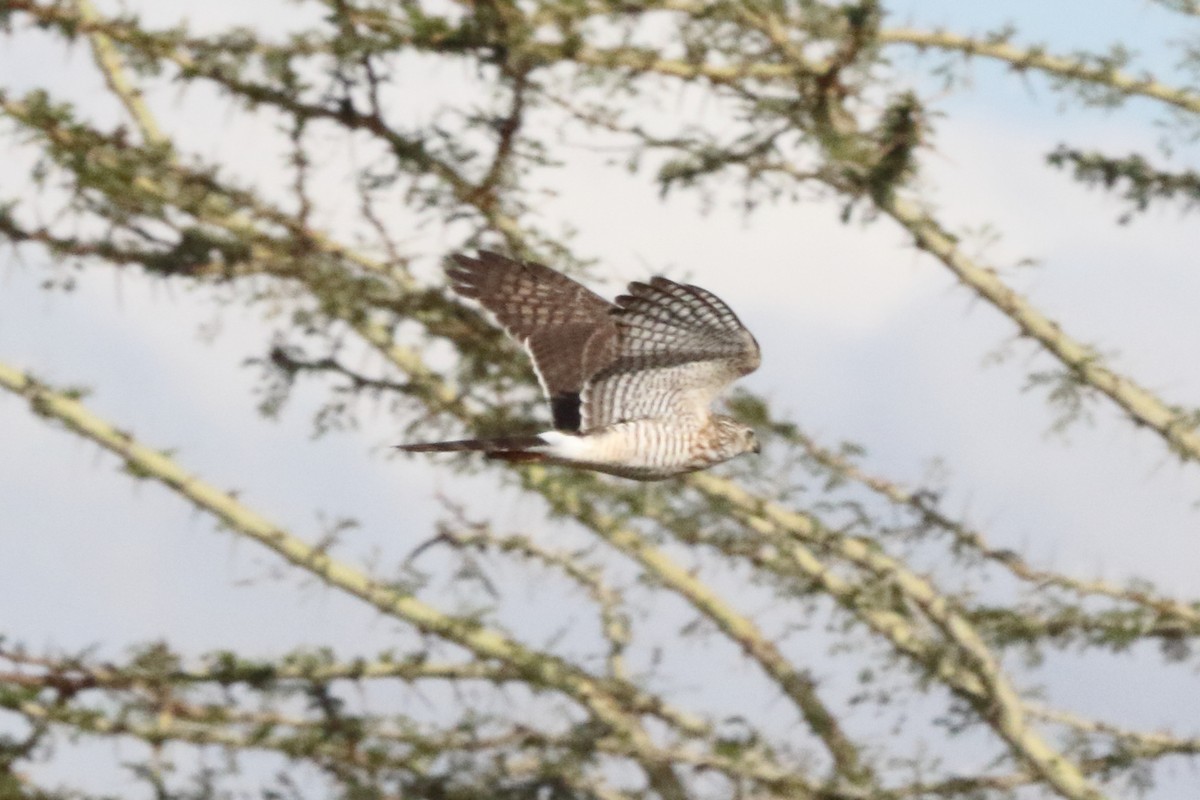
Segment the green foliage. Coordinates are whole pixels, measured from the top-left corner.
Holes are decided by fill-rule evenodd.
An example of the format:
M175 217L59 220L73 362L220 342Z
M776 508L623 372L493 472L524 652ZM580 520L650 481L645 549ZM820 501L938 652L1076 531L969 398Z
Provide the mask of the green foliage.
M1070 170L1074 178L1089 187L1096 187L1113 192L1133 207L1119 218L1122 224L1129 223L1135 214L1147 211L1153 203L1164 201L1178 202L1187 212L1200 205L1200 174L1193 170L1171 172L1157 169L1143 156L1136 154L1118 158L1106 156L1098 152L1087 152L1062 145L1046 157L1049 164L1061 169Z
M243 759L311 770L327 782L314 792L285 778L255 788L265 797L595 798L802 797L842 800L1051 795L1081 800L1151 783L1163 758L1200 756L1194 739L1061 714L1030 699L1042 663L1064 651L1089 657L1157 648L1165 666L1194 666L1191 640L1200 635L1200 604L1174 599L1146 584L1120 586L1039 567L947 510L937 478L910 487L873 473L860 446L825 447L763 397L735 391L728 405L766 444L764 457L647 488L534 465L504 472L501 480L533 496L553 531L500 532L452 507L404 564L358 566L341 541L353 520L325 519L304 539L177 466L175 454L146 444L85 408L86 390L55 388L0 363L0 384L38 415L106 449L128 475L183 497L226 529L283 558L288 570L366 605L402 631L394 651L341 658L321 647L258 657L226 650L190 658L163 641L136 648L117 664L58 653L34 654L0 641L0 710L17 731L0 740L0 796L49 797L20 768L54 753L56 732L140 746L129 770L156 798L223 798ZM921 163L937 147L938 102L923 81L962 85L959 61L903 72L894 66L896 47L998 60L1018 73L1043 75L1057 96L1110 106L1141 96L1189 120L1200 112L1192 91L1129 73L1136 56L1125 47L1059 56L1052 46L1022 46L1015 27L975 36L897 28L884 2L403 2L320 0L320 21L296 35L237 28L198 36L185 26L155 29L133 14L102 16L86 2L22 0L0 6L0 26L13 38L35 30L91 48L125 123L99 123L48 90L0 94L9 144L31 154L36 198L6 197L0 205L0 239L86 271L131 267L137 278L219 288L226 303L260 311L275 327L252 360L261 412L280 415L297 385L321 394L314 433L345 431L379 408L403 426L483 433L532 430L545 412L526 362L489 322L412 268L424 258L387 214L399 202L413 225L436 227L454 247L494 246L577 273L589 264L539 212L547 181L580 134L668 194L737 201L745 213L823 195L859 219L884 220L1035 343L1052 363L1029 376L1066 426L1106 402L1193 467L1200 457L1196 412L1169 405L1084 347L963 248L923 195ZM240 112L276 123L292 184L257 187L162 132L138 85L209 89ZM1194 207L1200 183L1192 170L1162 171L1138 153L1119 159L1063 144L1048 162L1142 210L1162 200ZM681 689L674 649L712 640L704 692L725 692L724 680L761 680L785 719L785 735L758 707L724 718ZM389 83L415 63L459 70L473 78L471 99L450 98L424 118L397 113ZM328 148L346 145L357 154L351 185L366 235L338 237L319 228L329 204L314 179ZM579 604L565 631L531 633L503 615L504 601L536 585L511 585L519 569ZM976 734L984 766L952 768L951 738L911 722L923 712L946 731ZM812 647L832 654L857 680L848 698L813 673ZM220 752L225 768L176 769L164 755L178 748ZM374 705L384 692L432 696L433 714ZM682 94L700 99L712 117L668 114ZM662 609L684 609L686 620L665 633ZM1163 2L1192 14L1194 3Z

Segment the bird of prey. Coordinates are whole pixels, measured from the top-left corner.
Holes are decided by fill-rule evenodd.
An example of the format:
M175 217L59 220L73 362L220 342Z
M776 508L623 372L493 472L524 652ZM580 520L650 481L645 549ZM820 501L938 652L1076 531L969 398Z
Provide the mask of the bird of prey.
M711 409L712 402L731 383L760 365L759 344L724 302L704 289L658 277L628 284L628 292L611 303L566 276L540 264L521 262L483 250L476 259L457 253L446 270L457 295L475 300L528 352L552 411L554 430L535 435L401 445L408 452L478 451L493 459L561 464L644 481L659 480L716 465L742 453L760 451L753 429Z

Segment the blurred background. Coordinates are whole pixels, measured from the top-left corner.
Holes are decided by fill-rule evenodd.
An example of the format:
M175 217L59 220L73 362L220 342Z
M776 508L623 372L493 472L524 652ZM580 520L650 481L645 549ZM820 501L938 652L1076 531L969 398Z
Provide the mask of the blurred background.
M632 161L628 138L548 100L531 103L524 129L548 149L510 179L522 189L520 222L588 262L587 283L610 298L627 282L659 274L700 284L726 300L761 342L763 367L738 384L828 449L854 442L867 472L936 493L936 506L1042 570L1079 579L1138 586L1188 603L1198 592L1197 466L1092 388L1062 389L1058 362L864 198L807 183L758 197L741 174L663 188L658 149ZM300 372L283 400L270 359L274 348L324 341L357 374L402 381L395 365L342 324L306 331L304 290L279 290L268 275L196 280L24 243L0 249L0 361L53 387L87 387L86 408L310 544L336 540L336 556L385 581L421 572L420 596L448 613L467 615L598 673L605 647L586 597L552 570L487 553L465 563L454 548L432 547L408 558L450 520L472 520L595 559L629 603L636 633L626 654L637 683L722 725L742 724L801 750L790 768L822 780L824 757L804 756L795 711L731 639L699 630L695 606L666 591L637 564L604 553L586 524L554 518L542 493L507 469L445 457L396 456L389 445L448 432L448 422L368 391L338 393L345 375ZM898 192L920 199L965 253L1127 377L1177 409L1200 397L1197 234L1186 193L1143 209L1046 161L1059 146L1123 157L1135 153L1182 176L1195 168L1195 112L1093 81L1089 87L1036 66L883 40L848 85L864 119L876 119L895 94L909 89L922 110L920 140ZM284 561L156 483L132 478L119 459L31 410L22 397L0 393L0 612L4 651L119 665L160 640L188 664L217 649L268 662L299 650L327 648L336 661L432 648L428 635ZM127 42L119 46L174 156L280 206L332 239L388 262L398 251L413 284L440 292L442 258L462 248L511 245L484 223L382 182L366 214L363 189L388 153L377 140L340 130L335 116L305 127L302 204L291 118L274 101L252 102L221 83L139 63ZM953 692L921 685L877 637L855 632L830 598L753 579L753 565L646 534L760 627L815 683L884 786L935 776L1003 774L1027 768L985 724L963 723ZM1100 64L1119 47L1113 70L1195 95L1191 56L1198 22L1177 4L1134 1L981 4L927 1L882 3L879 30L942 32ZM1094 645L1086 634L989 638L999 663L1023 692L1063 711L1192 742L1200 714L1190 629L1167 641L1136 623L1125 642ZM290 789L307 797L349 792L334 769L253 752L230 767L221 748L150 744L144 736L73 735L65 723L18 767L28 785L98 796L201 796L202 791L257 793L307 769L323 782ZM889 551L970 608L1031 609L1010 576L961 569L943 542L897 534L908 514L869 494L851 502L779 443L774 462L721 469L718 475L827 518L840 535L882 537ZM74 3L29 3L5 11L0 70L6 102L41 89L86 124L140 138L95 60L86 31L70 41L46 18ZM96 3L96 14L160 33L184 24L189 36L235 52L234 28L273 43L315 41L350 23L352 3ZM379 98L398 131L465 130L477 109L503 105L487 65L396 40ZM120 242L122 224L86 208L27 125L6 114L0 200L21 224L97 241ZM644 129L736 139L759 124L712 84L660 81L640 92L594 91ZM449 707L539 721L540 694L377 683L343 691L348 707L434 726L450 723ZM1198 780L1189 749L1090 777L1110 796L1193 797ZM520 354L488 339L489 352L517 376L496 390L497 406L513 395L528 426L547 422ZM361 15L478 15L476 4L361 4ZM636 35L674 54L673 23L649 10ZM413 337L435 369L453 376L456 342ZM1104 754L1096 739L1068 726L1061 742L1078 764ZM315 64L306 89L332 109L340 73ZM658 792L612 762L595 767L619 792ZM627 11L581 34L590 44L620 44ZM737 797L732 784L699 774L692 796ZM30 721L10 706L0 728L14 742L28 733ZM1072 796L1065 788L1033 780L1017 797ZM319 705L304 695L279 701L298 715ZM191 776L207 766L222 776L203 791ZM1078 615L1100 610L1101 597L1073 599ZM619 488L652 499L677 487ZM556 267L554 246L530 251ZM105 697L96 707L116 712L125 700ZM557 4L513 5L532 16ZM801 18L810 4L777 4Z

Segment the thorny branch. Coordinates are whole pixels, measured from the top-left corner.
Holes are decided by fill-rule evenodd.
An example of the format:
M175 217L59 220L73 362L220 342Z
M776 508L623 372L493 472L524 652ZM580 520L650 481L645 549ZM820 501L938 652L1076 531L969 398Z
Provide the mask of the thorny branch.
M847 204L887 218L1060 363L1075 387L1107 397L1136 424L1154 431L1185 461L1200 461L1195 413L1168 403L1111 366L959 246L954 234L925 207L911 181L930 136L927 111L909 88L873 82L886 50L909 46L990 58L1061 82L1149 100L1186 115L1200 111L1195 90L1129 72L1113 57L1061 56L999 36L974 37L885 26L880 4L695 2L459 3L457 13L438 13L418 3L323 2L328 24L279 43L238 33L201 37L100 14L89 0L10 0L0 12L4 25L31 24L88 41L98 70L139 135L101 131L40 92L16 98L0 87L0 112L66 181L71 213L104 229L31 221L19 203L0 206L0 234L9 242L89 265L136 266L155 277L241 287L268 278L241 297L299 308L307 346L276 338L259 364L284 381L339 375L343 391L401 398L403 413L467 428L487 428L510 408L489 395L527 387L518 368L497 364L498 338L481 319L415 279L372 202L373 187L404 183L406 200L435 220L470 220L465 242L498 241L514 253L579 264L562 243L541 233L526 196L529 170L553 165L529 117L551 110L636 150L676 154L658 175L664 188L691 189L728 170L744 172L748 189L770 181L826 187ZM1131 774L1165 756L1200 752L1194 737L1129 730L1035 703L1001 658L1012 642L1037 650L1059 639L1117 646L1155 639L1183 644L1200 634L1200 604L1037 568L941 510L931 495L873 475L791 427L772 446L810 461L811 472L857 484L912 517L914 535L938 530L950 539L954 558L971 557L1014 578L1025 589L1024 602L984 603L910 566L881 539L850 533L773 494L767 481L697 475L664 494L532 467L521 484L625 560L653 590L682 601L762 673L803 719L816 748L788 748L764 730L735 734L643 687L625 655L639 628L605 566L523 535L500 536L460 518L439 530L442 541L540 563L573 581L598 611L607 658L601 675L471 617L454 616L309 544L89 412L71 393L50 389L22 371L0 364L0 385L45 417L115 454L136 477L149 478L304 571L448 646L465 660L436 660L417 652L347 663L301 654L261 663L219 653L200 667L159 652L122 667L0 649L0 704L40 731L56 728L141 740L269 750L314 761L348 786L390 769L419 794L441 775L426 754L490 753L460 770L477 793L499 786L552 786L580 797L688 797L697 778L719 775L730 796L860 798L996 795L1031 784L1069 798L1101 798L1115 775ZM1001 770L902 781L842 720L844 710L774 632L687 564L693 549L768 586L785 603L821 596L908 669L916 685L945 687L992 734ZM294 207L275 202L180 153L138 83L163 70L178 82L204 82L253 109L286 118L296 175ZM546 731L512 714L499 731L450 718L438 731L396 730L396 720L341 711L337 683L384 680L523 686L552 696L583 722L568 731ZM361 176L362 206L386 258L313 227L305 140L316 129L372 141L388 168ZM407 51L465 61L493 91L496 106L459 113L462 129L402 124L391 116L386 91L389 58ZM693 83L730 113L741 135L620 123L624 97L652 98L665 81ZM197 696L208 690L306 694L314 712L301 717ZM337 358L342 338L352 338L383 358L387 372L368 376ZM448 373L431 368L421 346L432 338L453 344L462 360ZM647 789L610 786L602 756L637 766ZM679 48L645 45L643 25L657 25ZM1150 176L1159 195L1176 189L1165 174ZM91 693L110 701L104 708L80 702Z

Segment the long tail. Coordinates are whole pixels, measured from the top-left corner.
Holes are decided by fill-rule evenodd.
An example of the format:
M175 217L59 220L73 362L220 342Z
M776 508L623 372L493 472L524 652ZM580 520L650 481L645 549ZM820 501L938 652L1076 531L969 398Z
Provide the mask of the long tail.
M503 460L511 462L538 462L547 459L547 454L535 448L545 448L547 443L541 436L503 437L484 439L473 439L400 445L398 449L408 452L483 452L486 458Z

